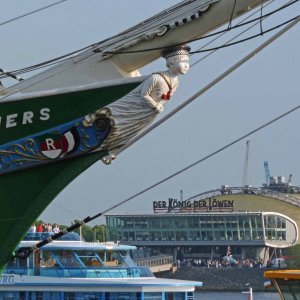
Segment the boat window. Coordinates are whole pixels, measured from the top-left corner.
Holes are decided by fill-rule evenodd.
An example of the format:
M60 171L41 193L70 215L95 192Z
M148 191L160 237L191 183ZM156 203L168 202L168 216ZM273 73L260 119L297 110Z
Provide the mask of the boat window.
M55 259L51 251L44 251L43 250L42 255L40 262L40 266L44 268L58 267L58 264L56 257Z
M64 295L64 299L67 300L75 300L75 292L65 292Z
M27 259L19 259L19 267L24 268L28 267L27 266Z
M55 251L55 255L56 257L60 262L63 266L72 267L80 266L80 264L78 260L76 258L73 252L73 250L58 250L60 251Z
M87 255L78 255L79 258L84 265L88 267L102 267L103 265L103 264L100 258L96 253L90 252L88 253L85 254Z
M160 300L162 299L162 295L161 292L145 292L144 295L144 299L147 300Z
M50 259L46 261L42 260L40 262L40 266L43 268L47 268L58 267L58 266L57 262L55 258L51 257Z
M13 260L9 260L7 264L7 268L11 268L18 267L18 261L15 257Z
M125 255L127 256L123 256L125 264L129 267L133 267L136 266L136 263L134 262L129 254Z
M187 295L187 300L194 300L194 292L188 292Z
M138 300L142 299L141 297L141 293L139 292L116 292L118 293L110 292L106 292L105 295L105 300ZM150 299L162 299L161 297L159 298L147 298ZM159 292L158 294L160 294ZM144 299L146 299L145 297Z
M106 253L106 257L105 264L108 266L114 267L119 266L127 266L127 264L125 262L123 256L119 253L121 252L110 251Z
M101 252L99 251L94 252L97 254L95 255L98 255L101 260L104 261L105 261L105 254L102 250Z
M52 256L50 251L46 250L45 249L42 253L41 257L43 260L47 260L50 259L51 255Z
M39 300L47 299L56 300L60 300L60 292L49 292L43 291L45 292L36 292L36 298L34 299ZM34 298L35 297L30 298L33 300Z
M185 293L183 292L166 292L165 295L165 300L185 300Z
M0 292L0 298L4 300L11 300L15 299L15 294L18 292Z

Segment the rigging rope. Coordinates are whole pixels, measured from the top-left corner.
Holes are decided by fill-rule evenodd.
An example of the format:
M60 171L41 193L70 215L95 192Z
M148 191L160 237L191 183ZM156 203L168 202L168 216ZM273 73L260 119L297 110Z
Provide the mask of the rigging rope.
M104 41L92 44L88 46L70 53L64 55L47 61L45 62L34 65L20 69L9 72L18 75L16 74L21 74L32 71L59 63L70 58L70 56L85 50L94 48L94 52L98 51L96 47L109 40L108 38ZM204 39L227 32L233 29L236 29L254 22L259 21L272 15L294 4L300 0L293 0L277 9L270 12L248 21L240 23L234 26L231 26L223 30L218 31L201 37L184 42L189 43L200 40ZM131 51L109 51L103 53L107 54L123 54L144 52L156 50L162 50L164 47L159 47L155 48L150 48L141 50ZM217 47L201 51L202 52L206 52L216 50L222 48L222 46ZM8 76L2 74L0 76L0 80ZM239 41L243 42L251 39L251 37L244 40ZM110 38L111 39L119 36L123 33L121 33L111 38ZM275 29L279 27L275 27L268 30L270 31ZM253 38L259 36L257 35L252 37ZM283 23L281 26L285 24ZM177 46L177 44L173 46ZM229 45L231 46L235 44ZM263 33L259 34L262 35Z
M75 230L84 225L90 222L114 209L128 202L163 183L182 173L204 161L228 148L244 139L268 126L286 116L299 109L300 105L280 115L264 124L253 130L236 139L224 146L218 149L184 168L161 180L155 183L141 191L125 199L95 215L91 217L89 216L82 220L61 231L58 233L53 235L31 247L23 247L19 248L16 252L10 259L11 260L17 257L17 258L24 259L28 258L31 253L35 251L68 233Z
M180 174L228 148L246 138L299 109L300 105L299 105L276 117L253 130L236 139L224 146L220 148L182 169L163 179L155 183L141 191L122 201L121 201L114 205L91 217L89 216L79 222L74 224L60 232L51 236L31 247L23 247L18 249L15 254L10 259L18 258L25 259L33 252L49 243L78 228L87 223L92 221L110 211L122 205L139 196L165 182ZM299 18L277 33L267 41L250 53L243 59L230 68L211 83L188 99L181 105L175 109L164 118L154 124L147 129L133 140L135 140L119 150L118 154L123 151L135 142L168 119L188 104L190 103L238 67L243 63L247 61L256 54L296 24L299 20Z
M190 52L191 55L200 53L209 52L213 52L217 50L236 45L237 44L242 43L255 38L261 36L266 33L268 33L277 29L293 21L299 17L299 15L269 29L259 33L243 39L230 43L227 42L220 46L215 47L206 49L198 50ZM62 56L58 58L50 60L44 63L39 64L29 67L25 72L25 69L21 69L21 71L14 71L10 72L0 69L1 74L0 75L0 79L7 77L11 77L20 81L23 79L14 74L20 74L25 73L58 63L64 61L58 59L67 58L71 58L68 56L78 53L78 50L73 52ZM142 49L141 51L131 52L104 52L110 54L122 54L129 53L144 52ZM249 30L257 24L254 24L253 26L245 30L241 33L235 37L230 40L232 40ZM89 48L90 46L87 47L80 50L79 51ZM298 1L300 0L295 0Z
M1 23L0 22L0 26L1 26L6 24L17 20L30 15L35 13L46 9L59 4L68 0L62 0L60 1L59 1L55 3L48 5L36 10L30 12L19 16L9 20L5 21Z
M124 146L114 153L117 155L133 144L141 138L163 123L174 115L186 106L192 102L216 84L227 76L234 71L243 64L278 38L298 23L300 19L298 16L294 21L285 26L285 27L275 34L262 44L247 55L216 78L207 85L201 89L193 95L178 106L175 109L147 128L140 134L134 138L130 141Z
M222 30L197 38L190 40L188 40L183 43L171 45L168 47L173 47L192 42L197 41L204 39L229 31L249 24L260 20L261 18L265 18L270 16L298 2L300 0L293 0L293 1L285 5L284 5L277 9L272 11L269 13L246 22L238 24L229 28ZM163 47L156 47L154 48L149 48L140 50L124 51L107 51L104 53L111 54L127 54L145 52L157 50L162 50L165 48Z
M269 29L259 33L243 39L230 43L224 44L221 46L216 47L208 49L190 52L190 54L194 54L198 53L207 52L224 48L232 46L237 44L242 43L257 37L270 32L283 26L296 20L298 23L300 15L297 16L292 18L280 24Z
M233 18L234 12L236 5L237 0L234 0L234 4L232 10L229 23L228 24L228 29L231 29L231 26Z
M50 66L61 62L66 60L72 56L72 55L88 49L94 49L104 43L108 41L119 37L125 34L127 35L131 32L133 31L141 25L141 23L127 30L109 38L108 38L96 43L94 43L81 49L75 51L64 55L44 62L17 70L11 71L11 73L17 74L21 74L27 72L33 71L41 68ZM142 22L143 25L147 23L155 21L159 16L165 14L166 12L165 10L164 12L155 16L154 17ZM186 3L182 3L181 5L176 5L176 7L167 11L167 13L169 13L175 10L179 7L183 7L190 4ZM140 34L145 33L149 30L149 28L142 31L141 31L134 35L132 35L132 38L134 38ZM213 2L213 0L209 0L205 5L210 4L208 3ZM202 4L197 8L201 10L201 7L204 5ZM8 76L0 76L0 79L7 77ZM62 58L66 58L62 60L61 61ZM151 28L150 29L153 29L153 27Z
M224 43L224 45L225 45L231 41L235 40L235 39L251 29L257 25L259 21L247 28L246 29ZM197 60L191 64L190 65L191 68L205 59L216 52L218 50L214 50L207 54L203 57ZM216 37L212 40L200 47L198 50L200 50L204 48L215 41L220 38L228 32L228 31L221 33L220 35ZM238 25L242 23L257 13L259 11L255 11L239 22ZM270 0L266 6L266 7L274 2L276 0Z

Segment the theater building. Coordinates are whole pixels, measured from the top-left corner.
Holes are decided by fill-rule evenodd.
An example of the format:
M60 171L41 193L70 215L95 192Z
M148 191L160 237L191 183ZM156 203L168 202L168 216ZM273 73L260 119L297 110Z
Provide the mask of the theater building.
M226 250L230 245L232 254L238 258L259 258L265 260L269 259L272 251L279 255L282 249L298 244L298 227L297 222L287 215L276 211L276 206L272 206L272 211L258 211L264 207L263 203L254 211L241 210L243 194L229 195L215 196L206 198L196 197L182 201L175 199L169 199L165 201L153 201L153 214L147 214L105 215L109 240L119 240L123 243L136 246L142 249L150 249L152 254L171 254L177 259L197 257L220 258L226 254ZM270 197L263 196L263 200L268 202ZM249 207L250 195L246 195ZM252 197L259 197L253 193Z

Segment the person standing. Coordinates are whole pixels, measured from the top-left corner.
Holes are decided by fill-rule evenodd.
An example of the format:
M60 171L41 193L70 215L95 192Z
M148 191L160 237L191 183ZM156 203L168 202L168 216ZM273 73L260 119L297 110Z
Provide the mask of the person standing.
M43 232L44 230L42 223L40 224L39 224L37 228L37 232Z
M60 230L59 225L56 224L53 229L53 231L55 234L60 232Z
M35 233L36 231L36 226L34 223L30 228L28 232L31 233Z

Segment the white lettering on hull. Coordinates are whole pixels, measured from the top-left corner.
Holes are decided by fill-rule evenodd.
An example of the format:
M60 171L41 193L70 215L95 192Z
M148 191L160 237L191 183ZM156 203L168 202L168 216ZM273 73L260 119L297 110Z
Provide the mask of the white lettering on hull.
M14 113L4 116L0 116L0 129L7 128L12 128L20 125L24 125L31 124L39 120L44 121L46 121L50 119L50 112L51 112L49 108L41 108L37 116L34 112L30 111L26 111L22 113Z
M13 285L14 283L14 276L12 275L3 275L1 276L0 277L0 285Z

